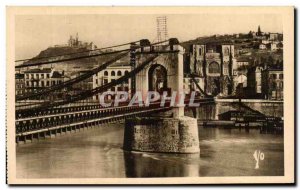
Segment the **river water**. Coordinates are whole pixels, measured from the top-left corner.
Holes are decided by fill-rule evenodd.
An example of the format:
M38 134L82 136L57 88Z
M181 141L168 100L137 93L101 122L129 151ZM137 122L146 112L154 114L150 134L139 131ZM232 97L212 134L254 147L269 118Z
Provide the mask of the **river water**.
M58 136L57 138L47 139L27 144L17 145L17 178L103 178L126 177L173 177L196 176L277 176L284 175L284 156L283 135L267 134L260 134L259 130L252 129L248 132L244 130L234 129L208 128L199 127L200 154L169 154L137 152L127 152L122 150L124 129L122 123L114 123L116 124L105 125L75 133ZM198 110L198 115L199 119L216 119L218 114L236 108L228 103L202 105ZM282 116L283 112L282 104L269 105L269 104L254 103L251 107L270 115ZM255 151L260 151L264 156L264 160L259 160L259 168L255 169L256 161L253 155ZM187 109L186 114L190 114Z

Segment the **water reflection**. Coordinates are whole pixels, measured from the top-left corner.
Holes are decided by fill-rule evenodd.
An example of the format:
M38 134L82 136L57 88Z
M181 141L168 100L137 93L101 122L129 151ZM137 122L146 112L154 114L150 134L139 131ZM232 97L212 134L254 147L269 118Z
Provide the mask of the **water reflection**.
M152 153L132 152L124 151L124 160L126 172L126 177L184 177L199 176L199 170L200 170L198 162L200 158L200 154L172 154Z

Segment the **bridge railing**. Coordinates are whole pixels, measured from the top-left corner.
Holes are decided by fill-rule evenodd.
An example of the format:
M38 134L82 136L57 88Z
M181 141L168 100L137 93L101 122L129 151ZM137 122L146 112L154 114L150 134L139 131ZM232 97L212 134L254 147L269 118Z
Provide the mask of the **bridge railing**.
M21 111L16 111L16 119L26 118L42 116L65 113L69 112L82 111L95 109L106 108L110 108L108 107L104 107L99 104L95 104L97 105L93 105L75 106L71 106L54 108L43 110L31 110L25 111L19 110ZM120 102L119 105L121 106L128 105L128 102Z
M121 115L119 116L125 115L129 113L142 111L160 107L160 103L153 103L148 107L136 105L132 106L126 106L97 109L83 111L79 111L67 113L51 115L44 116L32 118L25 118L16 120L16 134L21 133L39 130L45 129L62 125L68 125L74 123L83 122L95 119L103 118L112 116Z

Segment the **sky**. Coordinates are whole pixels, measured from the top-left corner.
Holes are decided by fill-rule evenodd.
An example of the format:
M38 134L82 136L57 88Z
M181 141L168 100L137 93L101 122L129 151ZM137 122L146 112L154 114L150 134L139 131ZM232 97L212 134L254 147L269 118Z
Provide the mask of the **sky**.
M98 48L125 43L142 39L148 39L152 42L156 40L157 36L156 30L156 17L162 15L99 15L86 14L82 15L18 15L15 19L15 36L16 42L15 47L16 59L24 59L34 57L41 51L51 46L62 44L66 44L71 34L75 36L77 32L80 40L86 42L93 42ZM259 24L263 32L278 32L283 33L281 15L271 14L204 14L177 14L167 15L167 19L168 37L177 37L179 41L184 41L194 39L198 37L217 34L247 33L251 30L256 30Z

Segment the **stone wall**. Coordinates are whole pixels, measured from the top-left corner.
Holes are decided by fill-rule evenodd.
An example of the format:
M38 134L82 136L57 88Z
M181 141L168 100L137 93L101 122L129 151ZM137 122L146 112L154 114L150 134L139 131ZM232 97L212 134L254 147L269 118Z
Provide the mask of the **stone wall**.
M199 143L198 132L197 120L193 118L185 116L175 118L138 118L130 119L126 120L125 124L124 141L124 149L130 151L134 150L135 151L158 152L179 153L196 153L200 151Z

